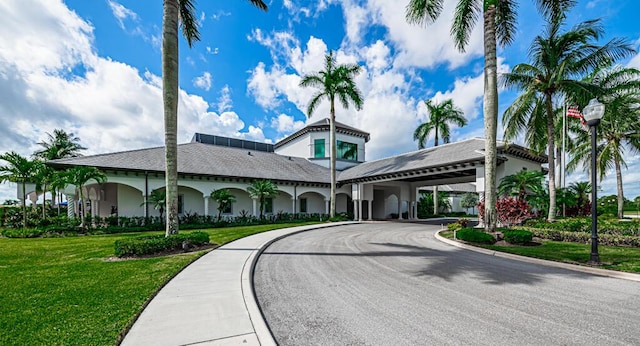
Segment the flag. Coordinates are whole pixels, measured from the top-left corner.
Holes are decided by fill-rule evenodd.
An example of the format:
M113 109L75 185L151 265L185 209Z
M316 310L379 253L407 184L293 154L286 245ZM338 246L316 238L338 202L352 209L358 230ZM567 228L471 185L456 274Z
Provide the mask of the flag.
M584 119L583 116L579 110L577 106L569 106L567 110L567 116L569 117L581 119Z
M569 106L567 109L567 117L570 117L580 119L583 126L586 126L586 121L583 116L579 110L578 106Z

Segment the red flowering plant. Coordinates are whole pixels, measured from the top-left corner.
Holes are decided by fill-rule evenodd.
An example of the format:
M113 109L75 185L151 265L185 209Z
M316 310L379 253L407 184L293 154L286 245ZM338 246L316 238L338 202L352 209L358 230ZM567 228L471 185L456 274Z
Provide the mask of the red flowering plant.
M513 225L520 224L525 221L525 220L534 216L528 203L526 200L510 197L498 198L496 206L499 226L506 227ZM484 219L484 200L478 204L479 219Z

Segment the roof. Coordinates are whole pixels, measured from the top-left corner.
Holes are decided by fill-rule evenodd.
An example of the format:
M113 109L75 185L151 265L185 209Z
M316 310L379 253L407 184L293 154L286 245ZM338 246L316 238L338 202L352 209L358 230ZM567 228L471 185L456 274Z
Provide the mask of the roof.
M476 192L476 187L475 183L460 183L456 184L451 184L439 185L438 190L442 192ZM420 188L421 190L432 191L434 187L430 186L427 186Z
M329 118L325 118L321 120L313 123L306 126L275 144L274 147L277 148L284 145L305 134L311 132L330 131L330 122ZM344 124L336 121L335 123L336 127L336 133L338 133L364 138L367 143L370 139L370 134L358 129Z
M475 138L446 144L436 147L428 148L391 157L363 163L340 172L338 179L341 183L380 179L405 174L425 173L425 171L434 169L439 171L441 167L454 167L472 164L484 163L484 156L485 140L481 138ZM528 149L514 144L498 141L497 145L499 154L507 154L539 162L546 162L546 157L530 153ZM501 161L506 161L506 156L497 158Z
M179 174L234 177L312 183L328 184L330 180L329 169L302 158L284 156L273 153L228 147L217 146L199 143L188 143L178 145L178 170ZM152 148L48 161L49 165L59 168L65 168L71 166L93 166L103 170L116 170L158 172L165 173L165 152L164 147Z

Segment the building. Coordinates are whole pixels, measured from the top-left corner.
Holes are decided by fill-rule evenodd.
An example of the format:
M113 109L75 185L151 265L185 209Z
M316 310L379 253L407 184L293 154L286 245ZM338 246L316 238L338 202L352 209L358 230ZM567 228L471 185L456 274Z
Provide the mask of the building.
M179 213L217 214L217 205L209 196L214 189L228 189L238 200L223 214L230 216L245 214L258 215L258 202L250 197L247 188L254 179L271 179L278 187L280 194L266 204L266 213L328 213L330 196L329 145L329 119L310 124L274 145L218 136L196 133L191 142L178 145L179 199ZM352 213L356 219L416 218L419 189L429 186L465 183L475 183L476 192L482 194L484 174L484 139L476 138L411 152L373 161L365 161L365 147L370 138L368 133L336 122L338 185L335 211ZM165 187L164 147L144 149L48 161L53 168L63 169L75 166L93 166L104 172L108 178L106 184L88 184L83 192L88 207L98 216L157 216L158 212L146 204L146 198L153 190ZM546 158L517 145L498 142L498 179L523 169L540 170ZM75 187L71 186L64 192L71 205L77 202Z

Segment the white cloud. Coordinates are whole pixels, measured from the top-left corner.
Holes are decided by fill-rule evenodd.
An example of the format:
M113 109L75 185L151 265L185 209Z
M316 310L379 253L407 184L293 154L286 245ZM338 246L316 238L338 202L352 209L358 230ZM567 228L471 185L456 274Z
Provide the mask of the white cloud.
M127 8L115 1L109 0L108 3L111 10L114 16L118 22L121 29L125 30L124 21L128 19L134 20L134 21L138 19L137 14L133 11Z
M232 100L230 95L231 91L228 85L225 85L220 91L220 96L218 99L217 107L218 113L222 113L231 109L233 104Z
M204 72L201 76L194 78L193 83L194 86L209 92L212 84L212 77L210 73L208 72Z
M305 126L305 122L301 121L296 121L293 116L291 116L282 113L275 117L271 118L271 127L277 130L278 133L288 133L295 132Z
M164 145L164 133L161 78L148 71L142 72L127 64L98 56L93 45L93 27L66 7L61 1L36 2L27 0L0 1L0 12L8 14L0 30L0 114L6 115L0 118L0 148L4 151L14 150L27 157L38 148L36 142L55 129L63 129L79 136L83 145L89 148L84 154L102 153ZM224 105L217 110L226 110L221 113L211 112L209 103L200 96L179 90L179 121L178 142L187 142L195 131L262 141L267 141L260 127L252 126L245 128L245 124L236 113L227 111ZM3 183L0 187L0 201L15 197L15 188ZM71 70L85 72L71 75Z

